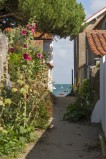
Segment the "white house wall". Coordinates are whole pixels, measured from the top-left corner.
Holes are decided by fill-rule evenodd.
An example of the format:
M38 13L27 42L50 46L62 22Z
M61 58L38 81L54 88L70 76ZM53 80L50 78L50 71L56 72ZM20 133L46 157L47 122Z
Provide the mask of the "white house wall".
M100 98L99 100L96 104L91 117L91 121L92 123L96 123L101 122L102 126L105 136L106 138L106 55L105 55L101 58L100 65Z
M48 90L49 88L50 92L53 92L53 80L52 73L53 75L52 69L49 69L48 72Z
M43 46L43 50L48 56L48 62L53 65L53 41L51 40L44 40ZM53 91L53 70L50 68L49 67L48 74L48 87L51 92Z

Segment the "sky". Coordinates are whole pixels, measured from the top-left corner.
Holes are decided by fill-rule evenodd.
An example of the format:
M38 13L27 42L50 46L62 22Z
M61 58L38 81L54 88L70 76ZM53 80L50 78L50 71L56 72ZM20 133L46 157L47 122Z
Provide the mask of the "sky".
M54 62L53 77L53 81L58 84L60 83L67 84L71 84L72 82L71 78L72 80L71 73L73 68L74 70L74 56L73 45L73 41L70 41L69 38L65 38L67 39L58 39L54 40L53 44ZM82 3L83 6L86 14L86 18L90 17L90 16L104 7L106 7L106 0L76 0L79 2L77 3Z

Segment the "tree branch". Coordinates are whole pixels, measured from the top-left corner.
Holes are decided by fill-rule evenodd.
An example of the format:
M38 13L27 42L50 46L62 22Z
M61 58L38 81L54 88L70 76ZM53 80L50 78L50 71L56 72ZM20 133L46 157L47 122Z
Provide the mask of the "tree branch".
M10 17L11 16L18 20L24 21L22 20L24 20L21 16L20 18L18 14L18 16L14 13L7 13L9 14L1 15L0 14L0 18Z
M43 35L44 37L45 32L41 33L41 34L37 36L36 34L34 38L34 39L38 40L42 39ZM40 32L39 31L39 33L40 33Z
M45 32L44 32L42 33L41 34L38 38L40 39L43 35L44 37Z

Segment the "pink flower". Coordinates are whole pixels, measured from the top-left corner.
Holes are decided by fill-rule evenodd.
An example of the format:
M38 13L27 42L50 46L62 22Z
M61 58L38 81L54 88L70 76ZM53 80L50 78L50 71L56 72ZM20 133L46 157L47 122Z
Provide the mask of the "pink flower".
M36 24L35 22L32 28L32 33L34 33L36 29Z
M36 24L35 22L33 28L36 29Z
M26 53L24 55L23 53L24 60L25 60L29 61L33 59L28 55L30 54Z
M9 48L9 52L13 53L15 50L13 47L11 48Z
M36 23L33 24L35 25L28 24L26 27L27 29L32 31L32 33L34 33L36 28Z
M28 29L32 29L32 25L31 24L27 24L26 28Z
M21 33L23 36L27 34L27 31L26 30L22 30Z
M41 53L37 53L37 58L39 59L43 59L43 55Z
M27 45L25 44L22 46L25 48L27 48Z
M35 29L33 28L31 30L33 34L35 31Z

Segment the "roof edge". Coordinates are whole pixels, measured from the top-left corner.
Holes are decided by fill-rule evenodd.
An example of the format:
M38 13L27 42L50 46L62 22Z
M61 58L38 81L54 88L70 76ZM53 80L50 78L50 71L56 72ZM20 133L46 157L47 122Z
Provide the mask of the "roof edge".
M105 12L106 12L106 7L103 8L91 16L84 21L87 23L88 23L97 17L101 14Z

